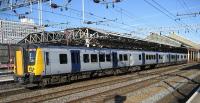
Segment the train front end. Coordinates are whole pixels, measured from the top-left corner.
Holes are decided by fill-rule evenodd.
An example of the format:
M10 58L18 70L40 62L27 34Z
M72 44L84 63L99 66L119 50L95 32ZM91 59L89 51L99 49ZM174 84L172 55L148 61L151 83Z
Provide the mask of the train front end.
M44 69L44 65L42 49L38 47L20 47L16 52L16 56L14 72L15 75L14 76L15 81L25 84L32 84L39 83L41 81L42 75Z

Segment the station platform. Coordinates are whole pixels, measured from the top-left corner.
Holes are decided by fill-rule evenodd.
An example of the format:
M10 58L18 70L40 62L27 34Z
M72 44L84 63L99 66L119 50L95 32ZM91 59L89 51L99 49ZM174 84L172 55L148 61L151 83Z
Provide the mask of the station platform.
M199 87L196 92L192 95L186 103L200 103L200 87Z
M12 75L1 75L0 78L0 84L8 82L10 82L14 81L14 79Z
M4 69L0 69L0 75L2 75L13 74L13 70Z
M8 82L14 81L13 76L13 70L9 69L11 70L5 69L0 69L0 84Z

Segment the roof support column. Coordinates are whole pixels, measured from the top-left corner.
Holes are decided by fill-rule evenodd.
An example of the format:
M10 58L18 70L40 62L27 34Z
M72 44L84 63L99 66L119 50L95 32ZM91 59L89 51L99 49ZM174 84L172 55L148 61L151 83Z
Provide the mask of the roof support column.
M188 56L187 59L188 57L188 62L190 62L190 50L188 48Z
M197 54L197 61L200 61L200 51L198 49Z
M195 51L192 52L193 61L195 61Z

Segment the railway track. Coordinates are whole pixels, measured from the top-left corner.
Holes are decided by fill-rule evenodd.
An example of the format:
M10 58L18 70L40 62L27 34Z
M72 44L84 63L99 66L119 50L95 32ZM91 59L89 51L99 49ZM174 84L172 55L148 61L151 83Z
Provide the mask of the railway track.
M167 74L179 73L183 73L180 70L180 69L189 67L195 64L186 64L184 65L174 66L168 67L164 69L156 69L148 71L143 71L133 74L115 77L111 77L110 79L99 80L91 80L94 82L89 83L89 81L87 81L81 85L73 84L61 87L52 88L51 90L48 89L36 91L33 93L24 93L17 95L10 96L5 98L2 98L0 101L3 102L13 102L17 103L30 102L40 102L49 100L69 95L69 96L73 96L73 94L81 93L82 92L91 90L95 90L96 88L107 87L113 85L121 84L125 84L128 81L134 81L134 82L127 86L127 87L135 85L138 85L146 82L147 83L146 85L149 85L153 83L160 81L159 77L164 76ZM82 99L91 97L95 97L91 95L89 96L83 97ZM80 99L77 99L71 100L75 102ZM152 81L148 84L148 82L147 81ZM117 89L121 89L119 88L115 88L114 90ZM143 86L139 86L137 87L141 87ZM101 94L97 94L95 95L99 95ZM77 83L80 84L82 83ZM125 87L126 87L126 86L122 86ZM71 99L66 99L69 100Z
M146 79L140 80L136 82L134 80L130 80L126 82L121 82L121 86L120 84L114 84L110 85L110 87L107 86L95 89L91 89L83 92L85 92L85 94L89 94L90 95L79 96L80 93L77 93L78 97L81 97L76 99L71 99L71 95L67 96L56 99L53 99L46 102L48 102L52 103L56 101L68 102L72 103L83 102L105 102L104 100L113 98L114 97L117 95L121 95L127 93L131 91L135 91L154 84L158 83L164 79L166 79L170 78L170 77L166 75L170 74L172 73L170 73L165 74L157 75L147 78L149 77L144 78ZM182 71L174 71L176 72L171 72L174 74L184 74L184 72ZM91 92L95 90L97 93L92 94Z
M9 83L4 83L4 85L1 85L0 92L0 98L2 98L13 95L24 93L33 91L38 90L42 89L40 88L33 88L35 89L31 88L32 89L28 88L30 89L24 87L24 86L18 84L18 83L11 82ZM140 71L134 74L128 75L129 76L124 76L119 79L118 77L118 80L122 79L120 80L123 80L123 78L125 82L128 78L126 77L130 77L131 75L131 77L139 75L152 75L162 70L163 72L169 70L164 68L158 68L160 69L156 69L145 71ZM101 78L97 79L100 80L100 82L96 82L102 84L106 82L111 82L110 85L112 82L112 81L116 79L115 75L114 77L109 77ZM101 82L102 79L103 82ZM180 65L183 66L185 65ZM169 68L172 69L174 68ZM109 78L111 79L108 79Z

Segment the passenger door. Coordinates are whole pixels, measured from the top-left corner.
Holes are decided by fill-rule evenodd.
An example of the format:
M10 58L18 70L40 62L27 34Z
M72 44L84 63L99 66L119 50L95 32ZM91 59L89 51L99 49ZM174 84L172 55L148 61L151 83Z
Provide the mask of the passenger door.
M72 67L72 71L71 72L73 73L80 72L81 65L80 62L80 51L78 50L71 50L71 57Z
M158 53L156 53L156 63L158 63L160 59Z
M142 65L145 65L145 61L146 57L145 59L145 53L142 53Z
M112 56L113 68L118 67L117 52L112 52Z
M50 75L51 73L51 68L50 57L49 52L45 52L44 54L45 66L45 73L46 75Z

